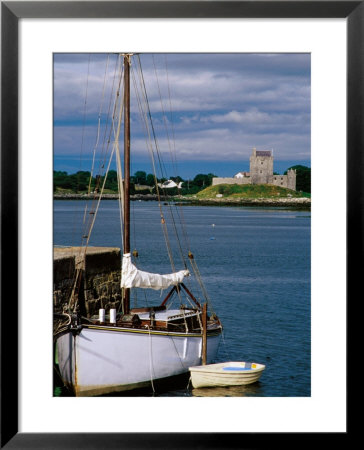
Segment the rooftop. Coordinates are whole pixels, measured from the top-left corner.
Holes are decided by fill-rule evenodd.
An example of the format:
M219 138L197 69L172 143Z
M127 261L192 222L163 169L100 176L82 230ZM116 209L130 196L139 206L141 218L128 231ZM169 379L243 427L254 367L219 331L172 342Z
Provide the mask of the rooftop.
M272 152L270 151L258 151L257 149L256 154L256 156L266 156L270 157L272 156Z

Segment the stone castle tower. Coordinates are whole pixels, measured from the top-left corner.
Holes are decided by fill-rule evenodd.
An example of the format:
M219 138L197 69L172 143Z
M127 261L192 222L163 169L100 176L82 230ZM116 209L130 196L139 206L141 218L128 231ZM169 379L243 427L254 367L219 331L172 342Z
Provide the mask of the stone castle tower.
M258 151L254 147L252 153L250 157L250 172L251 184L265 184L272 183L273 175L273 157L271 151Z
M296 190L296 171L293 169L289 169L287 172L287 185L286 187L293 190Z
M253 148L250 158L250 172L240 172L232 178L223 178L217 177L212 179L212 185L225 184L272 184L294 190L296 190L296 171L293 169L288 170L286 175L273 175L273 152L268 150L260 151Z
M251 184L272 184L288 188L296 191L296 172L294 169L290 169L287 171L287 175L273 175L273 156L272 151L259 151L253 148L251 157L250 158L250 174Z

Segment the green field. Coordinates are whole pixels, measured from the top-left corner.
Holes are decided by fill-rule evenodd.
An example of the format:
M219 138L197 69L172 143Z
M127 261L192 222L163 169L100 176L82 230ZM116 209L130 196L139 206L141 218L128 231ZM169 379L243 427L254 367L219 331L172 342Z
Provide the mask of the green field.
M221 185L210 186L199 192L195 195L199 199L208 199L220 197L221 198L247 198L251 199L258 198L295 198L310 197L310 194L300 192L274 185L257 185L219 184Z

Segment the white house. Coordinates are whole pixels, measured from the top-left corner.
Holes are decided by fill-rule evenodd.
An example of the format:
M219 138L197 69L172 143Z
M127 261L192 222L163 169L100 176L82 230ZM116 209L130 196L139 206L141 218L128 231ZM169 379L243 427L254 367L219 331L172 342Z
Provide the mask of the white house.
M237 173L235 176L234 174L234 178L241 178L250 177L250 173L248 172L241 172Z
M178 183L178 184L176 183L172 180L168 180L162 183L157 185L161 188L173 188L177 187L179 190L182 186L183 182Z

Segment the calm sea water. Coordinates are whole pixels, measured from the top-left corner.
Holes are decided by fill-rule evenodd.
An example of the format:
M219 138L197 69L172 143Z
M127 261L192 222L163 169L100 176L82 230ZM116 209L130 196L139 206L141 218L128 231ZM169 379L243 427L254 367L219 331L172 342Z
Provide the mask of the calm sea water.
M166 229L172 243L175 228L182 232L181 240L175 245L171 244L170 252L175 256L176 271L184 268L178 261L179 247L186 253L191 247L214 310L222 321L224 332L218 355L218 361L234 360L253 361L265 364L266 368L259 382L245 387L193 389L185 383L155 394L161 396L248 396L271 397L310 397L311 389L310 243L310 212L271 208L184 206L180 208L166 208L165 214L166 222L172 224ZM171 269L161 225L160 212L156 202L132 202L131 248L139 251L138 265L141 270L169 273ZM85 201L54 201L54 245L80 245ZM119 211L117 201L105 200L101 204L89 245L121 247ZM162 300L158 291L149 302L158 305ZM144 303L144 294L132 299L133 304ZM188 235L187 247L184 231L179 229L179 222L183 223ZM55 390L55 395L66 395L58 385ZM174 213L174 223L170 214L171 209Z

